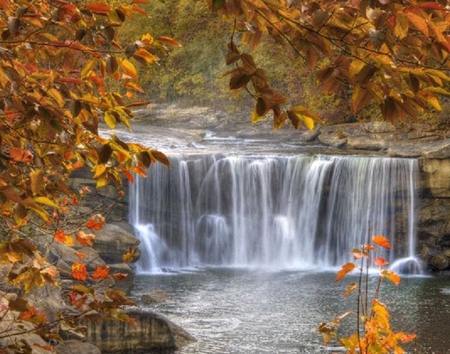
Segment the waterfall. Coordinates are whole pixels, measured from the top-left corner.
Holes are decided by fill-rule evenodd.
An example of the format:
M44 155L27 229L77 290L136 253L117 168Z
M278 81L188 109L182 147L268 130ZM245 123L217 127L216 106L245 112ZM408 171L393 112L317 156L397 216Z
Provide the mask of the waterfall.
M142 256L137 265L139 272L153 272L166 268L170 269L203 265L284 268L317 268L339 266L351 259L350 250L366 242L370 235L383 235L391 240L392 250L386 255L391 263L400 258L415 258L415 180L418 168L416 159L344 156L247 156L227 157L219 155L197 157L170 157L171 169L159 164L151 166L148 179L138 178L130 187L130 222L135 225L142 242Z

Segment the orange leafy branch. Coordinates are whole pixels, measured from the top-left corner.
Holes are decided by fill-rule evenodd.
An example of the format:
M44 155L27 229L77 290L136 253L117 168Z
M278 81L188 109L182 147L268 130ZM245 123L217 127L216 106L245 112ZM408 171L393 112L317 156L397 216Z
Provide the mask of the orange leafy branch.
M371 302L372 305L370 309L368 305L369 293L369 263L371 258L370 253L376 252L378 247L390 249L390 243L388 239L379 235L372 238L373 244L363 245L362 250L356 248L351 252L360 263L360 271L358 285L353 283L348 286L344 294L345 297L356 291L357 293L356 308L356 315L357 319L355 332L346 337L339 337L337 338L349 353L381 354L398 353L405 353L401 345L409 342L415 339L416 335L393 331L390 324L390 314L387 306L379 301L380 290L382 279L386 278L396 285L400 284L400 276L395 273L391 270L385 269L380 270L379 278L375 293ZM320 325L318 329L322 336L325 345L334 337L338 337L338 328L341 316L329 322L325 322ZM348 262L338 272L336 281L340 280L347 274L357 267L354 263ZM374 264L381 268L385 267L389 263L382 257L375 257ZM346 312L343 316L347 316L350 312ZM366 275L362 270L365 269Z

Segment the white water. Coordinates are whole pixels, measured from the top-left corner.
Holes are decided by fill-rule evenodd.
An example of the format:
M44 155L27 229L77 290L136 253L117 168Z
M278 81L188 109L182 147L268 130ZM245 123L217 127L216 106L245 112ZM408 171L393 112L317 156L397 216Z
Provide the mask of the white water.
M151 273L169 269L207 265L268 268L273 269L295 269L326 268L338 266L351 259L350 250L366 242L371 235L383 235L391 239L393 249L387 256L391 263L405 257L415 262L415 177L417 173L417 161L412 159L344 156L281 156L272 157L250 156L227 157L210 155L191 158L171 157L171 170L159 164L151 167L148 179L137 178L134 184L130 185L130 220L136 226L142 241L142 256L137 265L139 273Z

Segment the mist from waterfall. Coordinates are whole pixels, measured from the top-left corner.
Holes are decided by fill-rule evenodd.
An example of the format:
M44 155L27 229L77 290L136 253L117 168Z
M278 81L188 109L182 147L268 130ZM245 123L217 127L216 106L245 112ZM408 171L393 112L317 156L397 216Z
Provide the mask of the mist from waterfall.
M418 172L417 160L395 158L347 156L239 156L206 155L193 157L170 156L171 169L160 164L152 165L147 179L137 178L130 186L130 222L136 227L141 241L141 259L137 264L138 273L149 273L170 269L208 265L217 266L260 267L275 269L295 269L324 268L339 266L351 259L350 250L366 242L371 235L383 235L391 239L392 251L385 255L391 263L400 258L415 258L415 185Z

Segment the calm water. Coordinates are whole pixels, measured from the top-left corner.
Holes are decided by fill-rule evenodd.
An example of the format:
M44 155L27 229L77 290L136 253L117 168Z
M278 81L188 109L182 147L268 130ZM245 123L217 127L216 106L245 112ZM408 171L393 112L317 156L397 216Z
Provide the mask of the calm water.
M206 354L245 353L249 354L270 353L332 353L338 350L323 347L316 328L320 323L353 308L355 297L343 298L341 294L347 285L356 279L345 279L340 283L334 283L335 273L298 271L280 272L217 268L197 270L179 274L138 276L133 294L137 299L144 293L161 288L170 294L171 300L163 304L155 305L152 309L163 314L192 334L199 342L182 349L179 353L202 353ZM409 348L409 353L432 354L450 354L450 279L442 277L421 278L404 278L398 287L388 284L383 285L381 300L386 303L391 311L394 330L415 333L420 337L413 348ZM352 325L350 319L341 326Z

